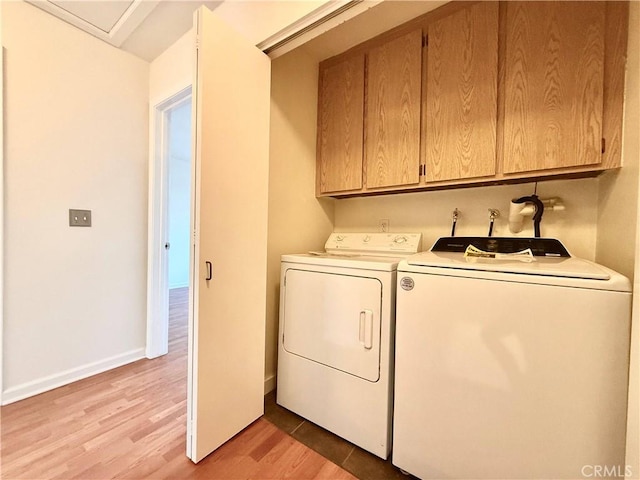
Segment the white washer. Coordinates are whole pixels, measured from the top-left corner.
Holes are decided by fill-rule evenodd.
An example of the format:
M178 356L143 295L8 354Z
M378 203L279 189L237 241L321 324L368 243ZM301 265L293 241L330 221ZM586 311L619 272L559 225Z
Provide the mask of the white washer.
M421 478L536 479L585 478L606 470L614 476L625 476L625 436L631 309L630 283L626 278L602 266L570 256L556 239L532 239L441 238L429 252L422 252L400 263L398 270L393 464ZM504 259L464 257L463 252L470 243L483 250L512 252L531 247L536 256L527 262Z
M387 458L390 450L393 383L393 353L396 268L402 257L419 251L421 234L379 234L333 233L325 244L326 254L282 255L277 390L277 403L311 421L382 458Z

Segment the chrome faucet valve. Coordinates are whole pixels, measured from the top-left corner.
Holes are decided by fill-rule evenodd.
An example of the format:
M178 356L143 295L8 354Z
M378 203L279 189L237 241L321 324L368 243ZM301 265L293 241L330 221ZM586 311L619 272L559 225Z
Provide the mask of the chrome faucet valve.
M490 208L488 211L489 213L490 224L489 225L488 237L491 237L493 232L494 223L495 219L499 217L501 215L500 214L499 210Z
M460 212L456 207L452 213L452 220L451 237L454 237L455 235L456 224L459 216L461 212Z

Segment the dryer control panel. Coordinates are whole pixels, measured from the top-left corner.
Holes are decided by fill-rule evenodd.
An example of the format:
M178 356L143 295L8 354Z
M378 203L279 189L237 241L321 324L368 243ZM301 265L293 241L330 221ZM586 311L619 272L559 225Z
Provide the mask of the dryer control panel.
M420 251L421 238L421 233L357 233L345 232L343 233L332 233L325 244L325 250L329 253L335 252L377 256L404 256L413 254Z

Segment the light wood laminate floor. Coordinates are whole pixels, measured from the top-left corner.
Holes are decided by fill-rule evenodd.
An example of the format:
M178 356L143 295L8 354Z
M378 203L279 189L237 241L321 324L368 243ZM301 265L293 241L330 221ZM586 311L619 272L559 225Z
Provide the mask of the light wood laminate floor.
M142 360L4 407L0 408L0 479L12 479L183 479L355 479L352 475L296 440L263 418L258 420L196 466L185 457L187 338L187 289L171 290L169 355L151 360Z

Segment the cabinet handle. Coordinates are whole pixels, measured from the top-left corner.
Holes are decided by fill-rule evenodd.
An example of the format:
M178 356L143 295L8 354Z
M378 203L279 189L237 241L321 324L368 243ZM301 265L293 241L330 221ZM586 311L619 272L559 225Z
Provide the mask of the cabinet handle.
M206 260L207 274L206 280L208 281L212 279L212 263Z

